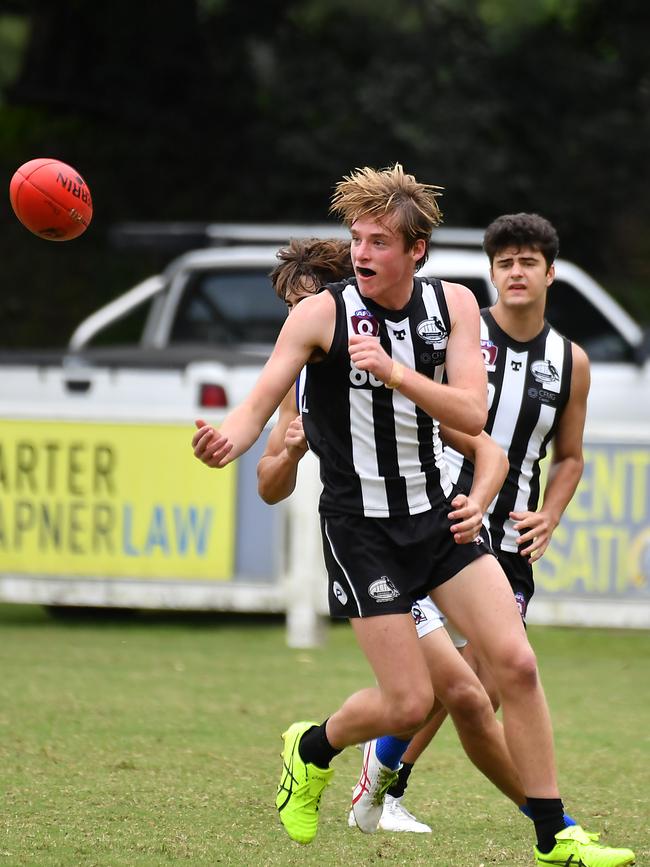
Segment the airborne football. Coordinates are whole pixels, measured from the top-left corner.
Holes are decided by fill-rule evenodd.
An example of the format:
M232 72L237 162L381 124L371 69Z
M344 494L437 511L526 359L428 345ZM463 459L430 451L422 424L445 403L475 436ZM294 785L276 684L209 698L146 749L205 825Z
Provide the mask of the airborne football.
M16 170L10 182L10 198L13 209L20 222L30 231L43 239L55 241L66 241L78 237L88 228L93 214L92 198L88 186L76 169L56 159L40 158L28 161Z

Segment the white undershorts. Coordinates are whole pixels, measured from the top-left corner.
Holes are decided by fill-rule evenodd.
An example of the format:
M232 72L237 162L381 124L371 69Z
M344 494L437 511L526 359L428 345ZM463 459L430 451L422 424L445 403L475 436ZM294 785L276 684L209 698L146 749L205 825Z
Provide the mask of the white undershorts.
M441 627L445 627L456 648L460 649L467 644L467 639L450 624L445 616L428 595L414 603L411 610L416 626L418 637L421 638Z

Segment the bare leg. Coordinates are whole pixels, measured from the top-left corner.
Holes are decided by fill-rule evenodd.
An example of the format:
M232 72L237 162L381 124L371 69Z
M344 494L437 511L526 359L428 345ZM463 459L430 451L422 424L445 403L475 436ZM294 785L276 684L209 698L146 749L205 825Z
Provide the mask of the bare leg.
M502 702L505 734L507 745L527 796L537 798L558 798L551 720L539 676L535 656L528 642L512 591L497 560L489 556L483 556L432 592L432 598L468 638L479 658L488 664Z
M499 709L500 705L500 699L494 678L491 673L490 669L477 658L470 644L467 644L463 651L463 656L468 664L477 675L488 695L495 711Z
M502 727L496 718L488 696L474 672L456 649L444 629L438 629L420 639L425 655L436 694L436 703L432 717L415 736L403 757L403 761L413 763L423 751L440 727L449 712L466 753L475 766L498 788L520 807L526 800L519 776L508 751Z
M377 686L354 693L327 721L326 732L329 743L338 750L388 733L407 740L419 728L430 713L434 701L433 688L421 644L418 638L411 613L351 619L356 638L375 674Z

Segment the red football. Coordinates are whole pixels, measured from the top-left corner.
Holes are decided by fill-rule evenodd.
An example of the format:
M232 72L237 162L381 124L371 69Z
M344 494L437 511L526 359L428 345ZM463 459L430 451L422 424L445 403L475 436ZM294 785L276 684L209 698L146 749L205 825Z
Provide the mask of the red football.
M10 198L13 209L21 223L32 232L42 238L55 241L65 241L78 237L86 230L92 218L93 210L91 194L84 180L74 168L56 159L41 158L28 161L15 172L10 183Z

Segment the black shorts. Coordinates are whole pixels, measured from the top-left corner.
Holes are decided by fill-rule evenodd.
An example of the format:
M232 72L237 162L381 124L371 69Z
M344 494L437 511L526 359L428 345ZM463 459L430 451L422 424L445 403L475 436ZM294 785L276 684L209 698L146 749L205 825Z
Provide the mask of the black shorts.
M329 581L328 595L330 615L334 618L350 618L410 612L413 603L456 574L480 556L492 553L486 532L473 543L458 545L449 529L451 525L448 515L452 508L447 502L441 507L417 515L392 518L372 518L350 515L321 516L324 555Z
M522 619L525 624L528 605L534 593L533 567L520 553L497 550L496 555L498 560L503 569L513 591Z

